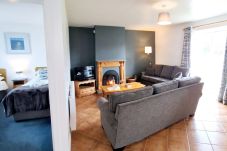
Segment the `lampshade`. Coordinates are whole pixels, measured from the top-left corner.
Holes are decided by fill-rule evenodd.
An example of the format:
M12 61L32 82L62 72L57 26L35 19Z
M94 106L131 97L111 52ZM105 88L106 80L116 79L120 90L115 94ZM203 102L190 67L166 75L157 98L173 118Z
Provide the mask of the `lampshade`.
M160 14L159 12L158 20L158 24L161 25L167 25L171 24L170 15L168 12L161 12Z
M145 53L148 54L152 53L152 47L150 46L145 46Z

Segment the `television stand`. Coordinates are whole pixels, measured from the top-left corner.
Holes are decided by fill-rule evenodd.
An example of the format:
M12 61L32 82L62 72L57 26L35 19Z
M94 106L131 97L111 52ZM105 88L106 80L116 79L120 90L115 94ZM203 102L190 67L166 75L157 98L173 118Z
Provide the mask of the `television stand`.
M76 93L76 96L79 97L87 96L95 93L96 92L95 87L95 81L93 78L92 80L76 81L74 81Z

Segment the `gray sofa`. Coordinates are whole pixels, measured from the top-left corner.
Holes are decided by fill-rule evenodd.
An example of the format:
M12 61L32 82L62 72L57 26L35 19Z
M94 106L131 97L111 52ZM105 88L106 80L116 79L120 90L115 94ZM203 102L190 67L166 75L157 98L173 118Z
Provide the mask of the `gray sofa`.
M148 66L145 71L146 72L142 72L141 78L141 82L146 85L152 85L156 83L164 82L172 80L181 78L182 77L187 77L189 73L189 72L188 68L178 67L178 66L160 65L151 65L153 66Z
M159 83L152 86L148 86L144 88L132 91L115 93L109 96L108 99L101 97L97 103L100 109L101 113L101 122L108 139L111 143L114 150L121 150L121 148L125 146L141 140L173 124L191 115L194 115L199 99L202 95L202 91L203 83L201 83L199 77L189 78L191 77L187 77L179 80L175 80Z

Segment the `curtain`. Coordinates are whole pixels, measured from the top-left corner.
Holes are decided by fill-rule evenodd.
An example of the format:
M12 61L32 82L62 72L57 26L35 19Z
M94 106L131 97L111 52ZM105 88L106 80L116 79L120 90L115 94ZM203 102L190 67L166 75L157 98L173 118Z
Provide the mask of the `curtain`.
M218 100L219 102L223 102L223 104L227 105L227 40L226 42L226 46L224 58L224 63L222 77L221 87L220 88Z
M184 29L184 33L183 48L182 53L181 66L186 68L190 68L190 55L191 43L191 39L192 27L189 27Z

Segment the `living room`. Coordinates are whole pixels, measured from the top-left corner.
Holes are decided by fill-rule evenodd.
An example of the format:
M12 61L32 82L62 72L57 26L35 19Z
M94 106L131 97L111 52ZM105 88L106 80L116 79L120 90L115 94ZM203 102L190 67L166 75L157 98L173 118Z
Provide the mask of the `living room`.
M35 28L30 32L42 33L43 46L46 50L46 62L44 66L48 68L48 110L48 124L33 124L44 119L24 120L17 122L10 118L11 124L1 121L0 142L0 150L41 150L68 151L72 150L87 151L110 151L114 150L135 151L220 151L227 150L227 108L226 93L227 62L226 53L227 17L226 0L194 0L190 1L184 0L127 0L123 1L117 0L113 1L99 0L93 1L77 0L2 0L0 9L3 20L13 24L12 32L16 32L17 26L13 21L23 21L29 25L34 23L40 19L43 23L42 32L40 32ZM5 83L10 79L4 70L0 69L0 89L6 91ZM13 48L17 50L24 49L23 42L16 38L17 43L11 41ZM37 17L25 18L37 12L30 5L38 5L41 16ZM31 133L19 127L16 131L14 125L22 125L25 123L35 133ZM7 39L2 32L2 53L6 53ZM41 53L40 44L32 48L32 54L36 52ZM8 32L9 25L1 23L3 32ZM5 119L5 111L2 105L1 119ZM18 5L22 6L26 5L23 10L13 9ZM0 55L2 62L6 63L7 56ZM32 97L33 93L28 93L29 97L21 96L21 100ZM40 42L36 36L32 36L32 42ZM13 63L19 67L23 61ZM24 31L28 30L27 26L23 25ZM41 61L40 57L31 60ZM34 115L26 112L27 117ZM39 102L44 102L43 98L39 98ZM6 8L5 4L10 5L10 9ZM4 13L11 10L15 13ZM18 83L21 89L24 84ZM27 107L32 106L24 101ZM21 55L15 55L17 60ZM18 100L18 106L23 107ZM5 135L10 128L9 135ZM25 139L16 139L21 136ZM33 130L35 126L39 130Z
M77 130L72 133L72 150L124 150L133 151L143 150L147 151L156 150L161 151L190 150L194 151L211 150L218 151L227 149L225 144L227 128L227 108L225 104L226 79L224 77L226 45L226 37L227 31L225 27L227 18L226 9L221 6L221 2L208 2L203 12L197 10L202 2L192 2L188 8L188 2L174 1L108 2L100 1L99 5L93 2L77 1L69 1L67 5L69 24L70 58L71 62L71 80L75 82L77 117ZM206 47L214 60L212 66L207 61L207 53L196 53L200 50L205 52ZM218 41L208 41L202 40L199 34ZM209 65L215 68L214 73L208 73ZM223 37L219 35L213 33L222 33ZM209 8L215 8L212 12Z

